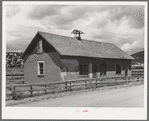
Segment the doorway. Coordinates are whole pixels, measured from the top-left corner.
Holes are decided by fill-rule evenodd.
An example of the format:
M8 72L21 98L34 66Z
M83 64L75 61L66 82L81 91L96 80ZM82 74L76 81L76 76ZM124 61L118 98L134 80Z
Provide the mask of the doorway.
M92 68L93 72L93 77L95 77L96 79L97 75L97 66L95 65L93 65L93 70Z
M107 69L107 64L106 66L105 62L102 62L100 65L100 76L102 76L106 75Z
M121 66L122 65L117 64L116 65L115 67L116 75L121 75L121 69L122 71Z

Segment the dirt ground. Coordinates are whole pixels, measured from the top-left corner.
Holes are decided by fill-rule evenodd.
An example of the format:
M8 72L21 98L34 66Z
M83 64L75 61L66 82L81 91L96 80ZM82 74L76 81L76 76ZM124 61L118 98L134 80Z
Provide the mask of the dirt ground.
M128 84L130 85L122 85L110 87L105 87L94 90L93 89L87 90L76 91L56 94L52 95L47 95L38 97L38 101L37 98L36 96L36 98L20 100L21 101L11 102L7 103L8 106L14 106L12 105L19 107L143 107L144 92L144 88L143 84L139 85L134 85Z

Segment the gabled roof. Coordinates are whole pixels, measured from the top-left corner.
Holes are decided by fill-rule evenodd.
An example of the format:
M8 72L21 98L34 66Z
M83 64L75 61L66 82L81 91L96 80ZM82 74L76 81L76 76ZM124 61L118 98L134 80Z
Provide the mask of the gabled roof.
M133 58L124 52L119 48L116 45L108 43L94 41L82 39L81 40L77 40L76 38L64 36L49 33L41 32L36 33L40 35L45 39L45 40L55 48L60 55L71 56L80 56L85 57L102 58L125 59L130 59L132 60ZM25 53L27 50L26 48L26 50Z

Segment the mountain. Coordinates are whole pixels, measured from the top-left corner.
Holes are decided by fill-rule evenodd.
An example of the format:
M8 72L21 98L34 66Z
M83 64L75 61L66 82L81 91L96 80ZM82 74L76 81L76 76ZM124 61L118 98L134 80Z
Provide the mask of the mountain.
M133 64L140 64L138 63L144 64L144 50L142 51L140 51L131 55L135 60L131 63Z

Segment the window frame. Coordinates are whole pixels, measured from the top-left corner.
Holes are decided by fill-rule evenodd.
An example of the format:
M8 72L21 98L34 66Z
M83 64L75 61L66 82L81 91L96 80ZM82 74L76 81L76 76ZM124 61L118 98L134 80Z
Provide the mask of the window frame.
M37 65L38 63L37 67L38 65L38 69L37 72L38 76L44 76L45 74L45 62L43 61L38 61ZM41 74L40 69L41 69L39 65L39 63L43 63L43 74Z
M89 68L87 64L86 65L79 65L79 73L80 76L87 75L88 75L88 68ZM82 71L80 68L82 66Z

